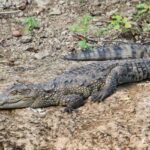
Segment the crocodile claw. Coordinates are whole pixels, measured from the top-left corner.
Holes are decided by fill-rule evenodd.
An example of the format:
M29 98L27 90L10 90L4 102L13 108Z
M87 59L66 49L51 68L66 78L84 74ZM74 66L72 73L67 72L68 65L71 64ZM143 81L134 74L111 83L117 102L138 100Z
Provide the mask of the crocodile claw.
M101 91L93 94L90 98L93 102L102 102L105 98L109 96L109 93L107 89L105 89Z
M74 109L70 107L66 107L64 110L64 112L68 113L72 113Z

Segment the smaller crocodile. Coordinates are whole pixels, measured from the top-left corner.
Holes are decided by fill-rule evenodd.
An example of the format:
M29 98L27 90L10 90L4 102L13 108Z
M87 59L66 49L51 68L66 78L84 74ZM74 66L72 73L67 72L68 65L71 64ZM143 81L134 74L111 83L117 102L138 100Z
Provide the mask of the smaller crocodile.
M118 42L120 43L111 44L107 44L96 49L83 51L79 53L73 53L64 57L64 59L68 60L83 61L89 61L110 60L127 59L150 58L150 45L145 45L134 43L122 43Z
M37 108L53 106L61 105L62 106L67 106L64 111L70 112L75 109L83 105L89 97L93 101L99 102L103 100L115 92L117 86L126 83L130 83L150 79L150 58L148 59L141 59L116 61L98 62L93 63L77 68L71 70L66 72L59 76L54 79L44 83L34 84L16 84L6 90L0 94L0 109L11 109L22 108L26 107Z

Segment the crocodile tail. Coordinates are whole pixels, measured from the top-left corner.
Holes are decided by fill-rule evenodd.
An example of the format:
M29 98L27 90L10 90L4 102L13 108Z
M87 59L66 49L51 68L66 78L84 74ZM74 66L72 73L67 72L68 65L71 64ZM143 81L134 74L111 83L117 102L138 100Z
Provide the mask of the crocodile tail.
M143 58L150 57L150 45L146 45L146 46L139 44L121 43L117 43L119 44L115 44L105 45L100 47L96 49L91 50L83 51L79 53L73 53L64 57L64 59L68 60L81 61L96 61L111 60L124 59L128 59Z
M79 53L73 53L63 57L65 58L63 59L70 60L81 61L85 61L100 60L105 60L106 59L106 55L105 50L104 52L102 48L102 50L98 49L96 50L91 50L83 51Z

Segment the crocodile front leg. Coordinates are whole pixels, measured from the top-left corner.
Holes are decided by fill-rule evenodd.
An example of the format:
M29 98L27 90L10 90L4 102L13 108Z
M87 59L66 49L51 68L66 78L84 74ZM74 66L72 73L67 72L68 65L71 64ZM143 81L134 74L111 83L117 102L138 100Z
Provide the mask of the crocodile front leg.
M148 65L142 62L138 63L134 62L136 63L131 63L119 66L117 66L111 70L106 79L105 85L104 86L101 90L101 91L96 92L91 95L91 100L93 101L97 101L99 102L103 100L107 97L114 93L118 85L126 83L130 83L138 81L143 81L141 80L148 79L149 77L149 72L150 74L149 67Z
M114 68L113 68L107 77L106 80L104 87L100 90L102 91L98 91L92 94L90 98L91 98L92 101L97 102L95 101L99 102L103 100L107 97L111 95L116 89L118 84L118 78L122 77L120 76L122 75L126 72L127 74L127 72L126 68L123 68L122 66L118 66Z

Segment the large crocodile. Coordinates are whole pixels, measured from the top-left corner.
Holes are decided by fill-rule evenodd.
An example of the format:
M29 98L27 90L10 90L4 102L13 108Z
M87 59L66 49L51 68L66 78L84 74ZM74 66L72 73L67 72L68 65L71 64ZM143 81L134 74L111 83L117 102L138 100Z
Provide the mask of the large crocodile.
M81 53L73 53L64 57L64 59L70 60L83 61L87 61L92 60L90 61L101 60L110 60L123 59L127 59L134 58L132 59L141 58L150 58L150 46L149 44L145 45L134 43L126 43L118 42L120 43L116 43L106 44L102 46L92 50L88 50L80 52Z
M79 107L84 104L89 97L91 100L100 102L110 95L116 90L117 86L121 84L134 82L141 81L146 79L150 79L150 59L134 59L136 60L121 61L117 61L97 62L93 63L77 68L71 70L66 72L52 80L48 81L50 82L35 84L18 84L14 85L6 90L0 94L0 109L11 109L29 107L36 108L41 107L45 107L57 105L67 106L65 110L69 112L74 109Z

